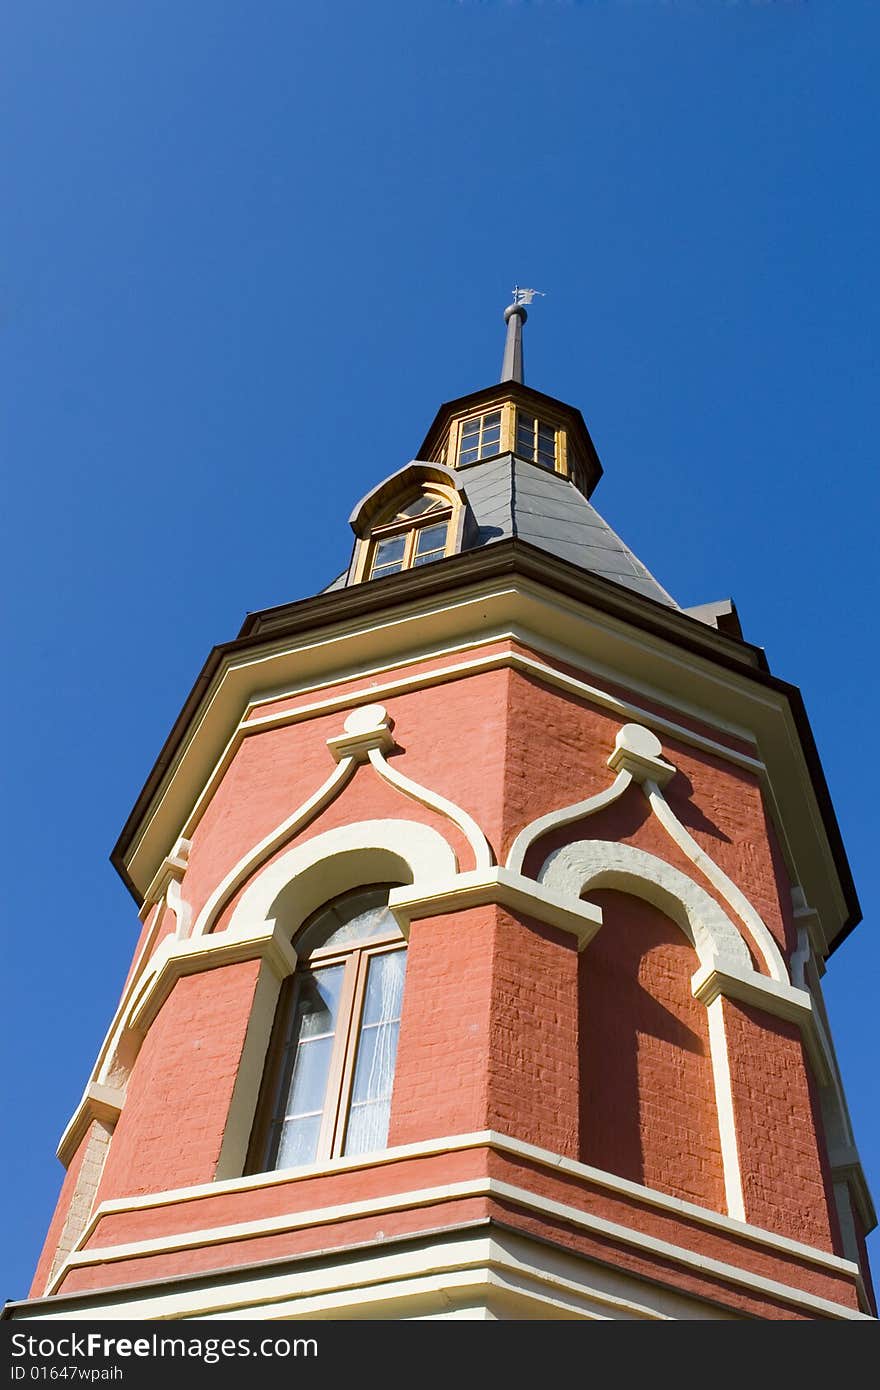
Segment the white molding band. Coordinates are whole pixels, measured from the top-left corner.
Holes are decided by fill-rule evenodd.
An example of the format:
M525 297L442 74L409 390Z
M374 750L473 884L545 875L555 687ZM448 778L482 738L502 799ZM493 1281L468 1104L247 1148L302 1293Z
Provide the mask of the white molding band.
M277 1170L157 1192L105 1200L97 1207L80 1239L79 1246L92 1235L103 1217L258 1190L264 1187L305 1182L317 1178L391 1165L402 1161L488 1147L572 1177L738 1239L744 1239L852 1278L859 1272L856 1264L820 1247L816 1247L647 1186L496 1131L486 1130L414 1142L351 1158L341 1158L284 1170Z
M443 881L416 884L391 890L389 906L403 933L408 938L411 921L452 913L473 907L494 904L530 916L575 936L579 950L583 949L601 925L602 911L593 905L564 897L542 885L499 865L490 869L454 875Z
M600 1238L609 1239L690 1269L710 1279L717 1278L744 1288L753 1294L764 1295L832 1317L850 1320L866 1320L858 1310L697 1252L497 1179L482 1177L446 1184L202 1230L184 1232L111 1246L91 1247L70 1254L49 1289L56 1292L65 1277L74 1269L219 1244L225 1244L405 1210L479 1197L509 1202L566 1223ZM855 1279L856 1267L841 1261L847 1275Z
M342 1246L334 1254L333 1265L291 1262L281 1271L271 1265L249 1264L219 1285L208 1276L193 1276L185 1286L135 1285L106 1302L101 1293L65 1295L19 1305L13 1315L18 1320L63 1320L79 1317L158 1319L279 1319L372 1317L381 1319L494 1317L488 1310L500 1296L524 1317L554 1316L554 1310L591 1320L614 1318L668 1320L703 1316L713 1319L737 1316L669 1288L649 1290L640 1280L540 1245L525 1236L501 1230L490 1236L460 1227L444 1238L432 1234L389 1247ZM578 1263L585 1269L580 1282L571 1276Z
M330 688L338 684L339 678L249 701L239 731L249 732L276 728L365 703L456 680L480 672L508 667L545 681L609 710L623 720L636 719L639 723L759 774L766 770L762 760L697 732L632 701L623 699L589 682L519 652L498 652L383 682L372 682L372 678L413 664L506 641L539 648L543 646L536 634L505 630L470 642L455 644L420 655L406 657L392 663L366 667L351 678L371 679L370 687L266 715L252 713L263 705ZM740 741L755 744L747 731L738 729L731 734ZM667 706L674 704L671 696L662 697ZM661 699L661 691L651 691L652 698Z

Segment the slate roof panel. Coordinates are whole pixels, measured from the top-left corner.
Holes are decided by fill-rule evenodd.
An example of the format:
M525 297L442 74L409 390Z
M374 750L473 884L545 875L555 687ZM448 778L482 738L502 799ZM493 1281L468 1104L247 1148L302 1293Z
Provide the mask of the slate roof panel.
M566 479L509 454L464 468L458 474L475 523L467 543L471 549L514 537L662 604L677 608L677 604L577 488ZM342 587L346 578L341 575L329 588Z

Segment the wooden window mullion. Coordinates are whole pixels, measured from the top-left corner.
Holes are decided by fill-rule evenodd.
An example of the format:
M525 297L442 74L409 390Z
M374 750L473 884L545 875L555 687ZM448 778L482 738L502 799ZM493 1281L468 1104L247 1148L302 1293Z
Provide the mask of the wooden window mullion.
M323 1114L318 1141L317 1158L321 1160L335 1156L335 1138L339 1115L341 1080L346 1064L353 1006L357 995L358 953L354 952L345 962L345 971L338 1009L336 1034L328 1073Z
M364 999L369 957L365 951L359 950L354 952L351 962L353 966L352 975L352 989L344 1031L345 1043L337 1076L331 1143L329 1157L340 1157L344 1145L357 1044Z

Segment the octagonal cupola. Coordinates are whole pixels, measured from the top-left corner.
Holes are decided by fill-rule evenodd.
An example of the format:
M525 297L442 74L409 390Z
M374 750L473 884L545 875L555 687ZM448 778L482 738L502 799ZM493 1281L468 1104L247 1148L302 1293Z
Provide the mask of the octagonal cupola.
M580 411L524 384L522 332L527 316L526 303L535 292L515 288L513 301L505 311L507 331L500 383L442 404L421 446L418 457L461 470L508 454L570 481L588 499L602 475L602 466Z

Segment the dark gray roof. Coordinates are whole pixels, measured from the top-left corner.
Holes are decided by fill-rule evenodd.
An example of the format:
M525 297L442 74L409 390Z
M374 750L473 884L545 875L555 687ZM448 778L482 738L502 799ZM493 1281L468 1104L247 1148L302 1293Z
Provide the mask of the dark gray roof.
M553 474L512 455L505 455L461 471L462 485L478 530L465 548L471 548L514 537L663 604L677 609L676 603L574 485L560 475Z
M466 496L471 524L466 528L463 549L470 550L515 537L581 568L676 610L678 605L573 484L561 476L509 454L456 471L456 481ZM347 586L347 570L327 586L326 592Z

